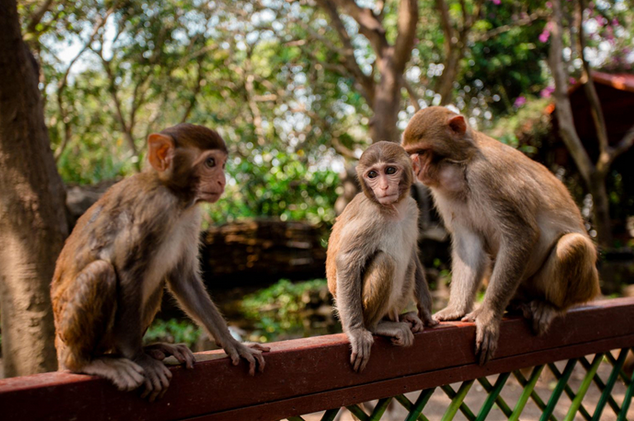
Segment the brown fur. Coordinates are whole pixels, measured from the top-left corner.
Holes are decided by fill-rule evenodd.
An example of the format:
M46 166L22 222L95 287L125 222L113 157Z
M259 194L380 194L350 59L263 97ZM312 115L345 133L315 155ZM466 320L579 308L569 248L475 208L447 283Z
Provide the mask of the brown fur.
M449 306L434 316L437 320L463 319L477 322L476 350L482 364L495 353L499 333L499 322L506 307L512 299L532 321L536 333L545 333L553 319L571 306L590 300L599 293L595 246L586 233L580 213L565 186L542 165L528 158L518 151L470 128L464 118L443 107L432 107L419 111L412 119L404 132L403 146L412 157L416 176L431 188L438 209L452 235L453 242L452 263L453 274ZM490 270L490 280L482 307L472 312L475 292Z
M172 374L160 360L172 354L189 368L193 368L194 356L184 345L159 344L143 349L142 337L159 309L165 282L189 314L206 328L237 364L240 357L247 358L252 374L257 362L262 370L264 363L260 351L245 347L232 338L223 319L208 296L200 278L198 266L198 242L200 214L196 204L202 201L215 202L223 192L225 183L224 164L227 156L225 144L217 133L205 127L183 124L148 137L150 167L145 171L116 184L81 217L59 256L51 286L51 292L56 330L56 344L60 368L109 378L120 390L132 390L144 384L144 395L153 400L166 392Z
M335 298L344 331L351 341L352 351L351 362L355 370L362 371L369 360L372 339L371 332L390 337L395 345L406 346L411 344L413 339L412 331L422 330L423 324L434 325L430 312L431 298L417 254L418 212L415 201L407 195L413 179L410 160L404 150L397 144L386 142L378 142L365 151L360 160L357 171L364 192L357 195L337 219L330 236L327 254L326 269L329 289ZM414 300L418 305L421 321L416 313L407 313L399 322L399 312ZM378 196L390 191L393 202L380 204ZM367 175L373 170L377 178ZM377 182L383 176L384 182Z

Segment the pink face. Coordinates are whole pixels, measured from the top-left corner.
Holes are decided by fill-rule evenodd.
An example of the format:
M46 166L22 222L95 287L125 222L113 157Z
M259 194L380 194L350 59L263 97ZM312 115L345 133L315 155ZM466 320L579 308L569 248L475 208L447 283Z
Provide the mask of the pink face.
M401 179L401 174L403 170L398 164L392 163L378 162L367 169L363 175L364 180L366 184L373 192L378 202L383 205L390 205L396 203L399 198L399 183Z
M197 194L198 200L210 203L215 203L223 194L226 182L224 171L227 159L227 154L219 150L211 150L201 154L197 161L194 163L199 181L197 188Z

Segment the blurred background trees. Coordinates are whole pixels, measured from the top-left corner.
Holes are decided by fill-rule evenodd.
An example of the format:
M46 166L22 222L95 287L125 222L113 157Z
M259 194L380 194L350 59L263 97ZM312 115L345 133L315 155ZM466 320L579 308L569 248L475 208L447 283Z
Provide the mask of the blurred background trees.
M634 116L631 112L633 61L634 14L631 0L594 1L444 0L169 0L158 2L139 0L24 0L18 6L23 38L39 64L38 86L44 103L44 119L59 174L70 189L92 185L96 194L117 179L141 170L147 134L184 121L207 125L218 130L229 144L228 187L222 200L208 210L206 225L215 237L218 224L249 218L272 218L283 221L305 221L321 229L320 245L324 247L339 197L352 197L356 187L350 172L362 150L372 142L385 139L397 141L408 120L421 106L448 105L467 116L471 124L547 165L570 188L587 221L587 227L604 250L631 258L634 229L634 176L626 163L631 159ZM444 272L447 263L442 236L423 233L423 238L435 237L435 242L422 247L429 269ZM604 94L595 78L596 70L621 77L627 82L607 82L620 93L618 101ZM267 231L255 227L223 241L223 248L239 237L248 253ZM435 217L427 213L423 222L428 232ZM293 288L279 288L272 290L284 295ZM587 118L575 112L575 107L588 111ZM275 245L256 248L275 253ZM289 239L286 246L306 243ZM612 132L616 119L623 128ZM593 121L587 129L578 124ZM423 203L425 191L417 190Z

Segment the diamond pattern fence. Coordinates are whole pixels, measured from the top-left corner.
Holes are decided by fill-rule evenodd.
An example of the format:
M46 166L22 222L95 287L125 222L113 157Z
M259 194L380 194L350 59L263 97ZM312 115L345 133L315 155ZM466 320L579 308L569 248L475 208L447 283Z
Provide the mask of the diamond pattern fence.
M625 348L614 352L617 356L610 352L575 358L565 361L565 366L562 371L554 362L533 367L526 376L522 369L499 374L493 384L485 377L462 382L456 391L451 385L444 385L420 391L414 402L404 394L381 399L368 410L369 405L357 404L326 411L319 417L314 416L310 419L319 419L323 421L332 421L344 414L346 410L356 419L363 421L375 421L385 419L398 419L407 421L452 420L460 412L468 421L480 421L489 419L490 414L496 419L520 420L527 403L532 402L540 412L538 419L542 421L550 421L583 419L590 421L609 419L624 421L633 418L630 408L634 386L634 375L628 377L622 369L629 349ZM443 413L434 412L433 417L425 416L425 408L436 391L441 391L450 401ZM536 392L535 387L545 369L549 371L554 380L548 398L544 399ZM522 388L522 392L514 404L508 402L500 394L511 378L515 378L517 382ZM481 405L474 407L467 404L465 399L476 382L482 387ZM583 403L593 382L596 386L595 393L599 396L598 401L590 407ZM583 373L580 384L575 392L570 385L571 376L575 368ZM614 387L619 381L625 389L625 393L618 403L612 394ZM394 411L387 411L390 406L400 405L405 412L405 416L395 417ZM605 382L597 371L601 364L607 366L603 369L610 374ZM558 405L565 411L565 416L559 418L554 415L555 409ZM302 416L289 417L288 421L307 421ZM564 394L570 399L561 399ZM498 411L492 413L495 405Z

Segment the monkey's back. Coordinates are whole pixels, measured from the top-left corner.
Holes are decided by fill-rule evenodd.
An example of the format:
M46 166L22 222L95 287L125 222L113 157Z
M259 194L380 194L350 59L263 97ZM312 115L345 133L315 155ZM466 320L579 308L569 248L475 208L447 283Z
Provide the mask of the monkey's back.
M481 162L480 169L487 172L486 182L491 184L492 189L502 200L506 197L513 202L520 203L525 206L527 211L539 218L538 210L548 213L542 217L554 219L563 226L565 230L573 232L586 233L581 214L569 191L562 182L543 165L533 160L517 150L477 131L477 139L486 160Z
M166 205L164 187L156 183L147 182L151 176L147 173L140 173L116 183L78 219L77 223L67 240L58 258L51 286L51 295L54 307L64 304L60 300L67 288L71 287L72 281L87 265L96 260L106 260L116 268L126 259L140 258L134 254L140 251L135 245L138 240L138 229L133 228L140 225L155 233L159 225L165 223L161 215L169 214L169 210L165 209ZM137 195L129 193L136 190Z

